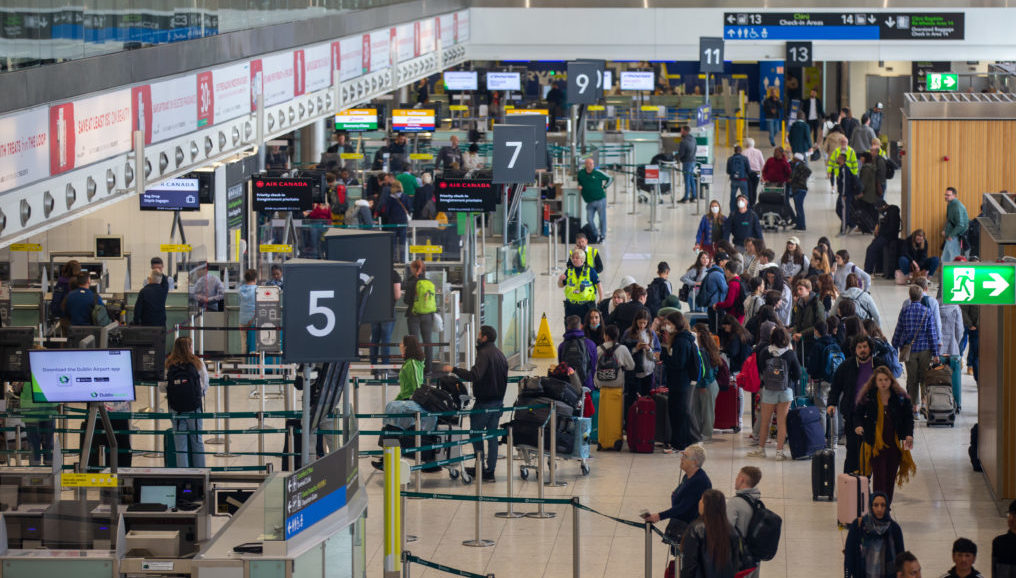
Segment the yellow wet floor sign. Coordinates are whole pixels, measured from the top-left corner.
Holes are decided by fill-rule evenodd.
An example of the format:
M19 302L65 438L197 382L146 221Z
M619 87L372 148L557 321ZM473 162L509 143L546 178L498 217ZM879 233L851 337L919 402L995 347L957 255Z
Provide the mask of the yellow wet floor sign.
M535 345L531 357L534 358L554 359L558 356L553 341L546 314L543 314L537 336Z

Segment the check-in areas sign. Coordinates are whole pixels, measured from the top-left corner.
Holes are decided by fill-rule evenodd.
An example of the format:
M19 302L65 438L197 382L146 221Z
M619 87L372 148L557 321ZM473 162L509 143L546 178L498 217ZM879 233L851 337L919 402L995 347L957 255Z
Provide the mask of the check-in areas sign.
M943 265L942 284L943 303L965 305L1016 305L1016 264L986 264L957 263Z

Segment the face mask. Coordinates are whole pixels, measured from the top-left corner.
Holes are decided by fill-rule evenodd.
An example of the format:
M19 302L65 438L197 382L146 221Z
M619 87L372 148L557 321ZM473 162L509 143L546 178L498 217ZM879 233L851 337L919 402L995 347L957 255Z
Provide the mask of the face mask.
M747 205L748 204L744 201L739 201L738 203L738 207L741 208L745 208Z
M714 214L718 214L721 208L714 206L710 208L710 211Z
M590 325L592 329L597 329L600 327L600 323L591 323Z

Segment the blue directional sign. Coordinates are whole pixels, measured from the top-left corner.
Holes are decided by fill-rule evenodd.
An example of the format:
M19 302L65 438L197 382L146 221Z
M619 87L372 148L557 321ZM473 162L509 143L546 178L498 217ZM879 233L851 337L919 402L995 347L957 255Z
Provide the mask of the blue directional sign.
M894 13L858 11L854 12L802 12L784 13L732 12L724 13L724 39L728 41L741 40L756 41L849 40L962 40L964 36L964 13Z
M703 105L698 107L697 111L696 120L696 125L701 127L710 124L712 121L711 111L711 107Z

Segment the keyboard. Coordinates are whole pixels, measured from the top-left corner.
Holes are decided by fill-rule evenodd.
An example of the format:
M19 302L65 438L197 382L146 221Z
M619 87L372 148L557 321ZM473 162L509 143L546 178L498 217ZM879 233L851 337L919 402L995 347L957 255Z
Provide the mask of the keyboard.
M130 504L127 509L128 512L164 512L168 510L167 505L160 503L137 503L133 504Z

